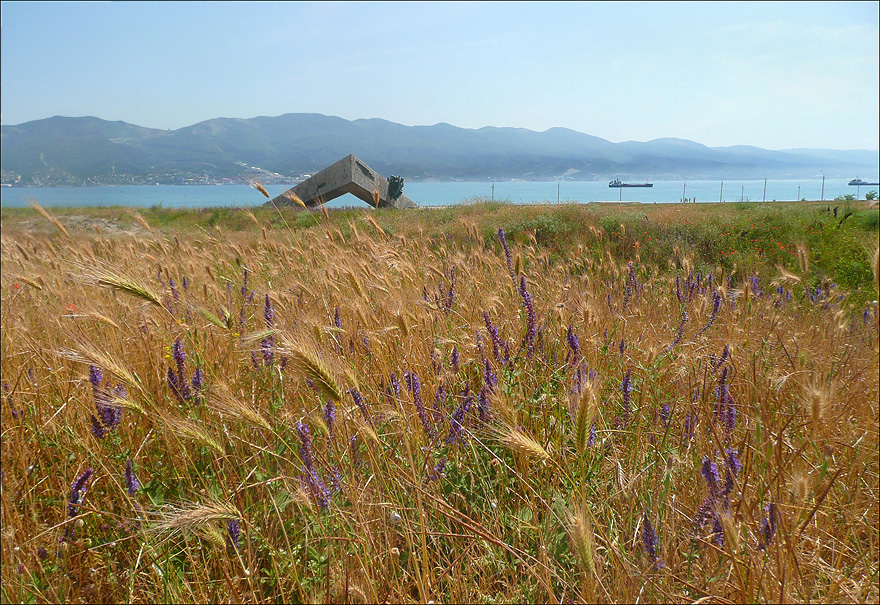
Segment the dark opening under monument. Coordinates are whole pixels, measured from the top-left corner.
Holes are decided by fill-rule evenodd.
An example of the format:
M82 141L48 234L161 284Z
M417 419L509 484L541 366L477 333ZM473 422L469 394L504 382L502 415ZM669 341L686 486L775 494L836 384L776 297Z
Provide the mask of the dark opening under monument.
M266 204L285 205L294 204L292 194L302 200L305 205L311 207L321 205L348 192L374 207L416 208L417 204L402 194L402 180L391 177L394 182L390 183L352 154L341 160L315 174L306 180L271 200Z

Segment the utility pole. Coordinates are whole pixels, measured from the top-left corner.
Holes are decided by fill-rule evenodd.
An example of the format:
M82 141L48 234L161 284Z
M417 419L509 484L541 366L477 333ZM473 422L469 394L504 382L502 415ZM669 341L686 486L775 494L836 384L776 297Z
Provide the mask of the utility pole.
M741 202L745 201L744 200L744 185L742 185L741 188Z
M766 186L767 180L765 175L764 182L764 188L762 202L766 202Z
M825 178L824 171L822 171L822 184L821 201L825 202L824 201L824 186Z
M719 202L723 202L723 179L721 182L721 188L719 198Z
M686 185L686 181L683 186L682 203L686 202L685 201Z
M492 201L494 201L494 191L495 185L494 187L494 182L493 180L491 189L492 193Z
M560 201L560 184L558 180L557 182L557 203L561 202Z
M796 201L800 201L801 197L800 196L800 184L798 187L798 192Z

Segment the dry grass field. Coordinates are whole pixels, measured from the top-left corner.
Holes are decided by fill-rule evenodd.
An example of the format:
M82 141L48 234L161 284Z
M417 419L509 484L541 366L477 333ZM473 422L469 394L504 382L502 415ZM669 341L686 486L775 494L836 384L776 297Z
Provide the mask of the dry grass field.
M878 413L877 210L859 207L848 215L816 204L516 207L498 203L429 210L312 212L274 209L196 211L95 209L3 211L0 290L2 425L2 602L8 602L796 602L874 602L878 601Z

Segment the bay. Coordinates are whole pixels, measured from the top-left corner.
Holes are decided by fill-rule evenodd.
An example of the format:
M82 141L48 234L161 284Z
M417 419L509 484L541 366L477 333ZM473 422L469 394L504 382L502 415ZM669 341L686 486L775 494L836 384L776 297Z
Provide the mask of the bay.
M676 203L687 197L697 203L712 202L821 200L830 201L839 196L853 194L864 200L865 192L879 188L848 186L848 180L826 179L823 187L822 180L766 180L761 180L738 181L655 181L652 188L609 188L607 182L580 181L540 182L525 181L473 182L405 182L405 194L422 206L447 206L491 199L516 204L616 202ZM13 187L0 187L0 207L25 207L34 202L46 207L67 207L104 206L182 208L251 207L263 204L266 200L259 192L245 185L167 185L145 186L134 186L17 188ZM329 208L369 208L366 204L349 193L328 203ZM290 185L268 185L267 189L272 197L286 191Z

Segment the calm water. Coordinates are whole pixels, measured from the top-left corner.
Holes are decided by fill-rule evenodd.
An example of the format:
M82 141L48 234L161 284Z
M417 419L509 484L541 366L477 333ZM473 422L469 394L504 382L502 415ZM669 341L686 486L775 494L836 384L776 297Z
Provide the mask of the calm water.
M654 181L654 188L609 188L607 182L495 182L494 199L520 204L536 203L618 201L650 203L678 203L683 197L695 198L696 202L744 201L789 201L801 199L818 200L823 196L821 180L767 180L764 194L764 180L734 181L720 181ZM0 188L0 207L27 207L34 201L45 207L70 206L107 206L189 208L260 205L267 200L259 193L246 185L226 185L182 186L159 185L155 186L64 187L50 188ZM405 194L422 206L442 206L459 204L477 197L491 198L493 194L492 183L488 182L442 182L428 183L406 182ZM845 194L858 194L862 200L866 192L880 187L848 187L847 180L825 180L824 199L828 201ZM328 207L368 207L365 203L349 194L329 202ZM283 185L271 185L266 188L273 197L290 188Z

